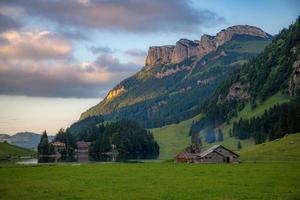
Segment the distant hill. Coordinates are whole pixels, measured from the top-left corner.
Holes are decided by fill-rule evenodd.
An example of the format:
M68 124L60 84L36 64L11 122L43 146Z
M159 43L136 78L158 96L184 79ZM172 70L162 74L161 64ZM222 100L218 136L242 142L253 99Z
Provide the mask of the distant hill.
M31 156L36 154L36 152L32 150L23 148L21 147L15 146L5 142L0 142L0 160L5 159L8 157L13 156L13 157L26 156Z
M41 134L34 133L30 132L19 132L21 133L17 133L14 135L10 136L6 134L0 134L0 141L4 141L4 140L11 144L21 147L27 148L29 149L33 149L37 148L38 144L40 141ZM54 138L54 136L48 136L49 141L52 141Z
M300 133L296 133L298 134L292 134L276 140L275 141L267 142L262 144L251 146L243 149L239 152L242 161L300 161Z

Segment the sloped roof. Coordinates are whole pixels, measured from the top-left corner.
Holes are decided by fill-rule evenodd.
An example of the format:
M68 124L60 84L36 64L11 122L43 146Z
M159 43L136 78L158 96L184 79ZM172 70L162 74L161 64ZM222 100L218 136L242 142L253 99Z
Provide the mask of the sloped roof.
M203 157L207 155L215 150L222 145L215 145L210 148L201 153L200 152L200 157Z
M66 146L65 143L58 141L56 141L52 143L53 146L60 147L65 147Z
M218 148L220 147L228 151L237 156L239 156L239 155L232 151L228 149L221 145L215 145L213 146L200 154L200 157L203 157L213 152Z
M177 157L181 157L194 158L198 155L194 153L190 153L186 151L183 151L181 152L175 156Z

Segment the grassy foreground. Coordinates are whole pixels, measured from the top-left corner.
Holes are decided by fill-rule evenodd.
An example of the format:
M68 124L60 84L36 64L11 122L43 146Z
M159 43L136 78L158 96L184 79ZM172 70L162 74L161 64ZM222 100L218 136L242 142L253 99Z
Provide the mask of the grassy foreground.
M150 200L159 199L186 200L197 199L224 200L247 199L300 199L300 163L253 163L231 164L203 164L203 165L163 163L145 163L143 164L95 164L73 165L39 166L22 166L0 167L0 199L20 199L24 200L31 199L95 199L108 200L112 199L133 200L137 199Z

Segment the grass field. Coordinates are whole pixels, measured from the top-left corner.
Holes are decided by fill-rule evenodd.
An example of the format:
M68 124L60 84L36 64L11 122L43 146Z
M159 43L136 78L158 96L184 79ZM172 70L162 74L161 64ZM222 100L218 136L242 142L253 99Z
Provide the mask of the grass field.
M276 161L299 161L300 163L300 133L296 133L298 134L292 134L280 139L262 144L251 146L247 148L242 149L239 153L241 157L242 161Z
M156 199L171 200L184 200L199 199L220 200L251 199L282 199L300 199L300 163L253 163L231 164L184 164L162 163L144 163L142 164L94 164L72 165L40 166L22 166L0 167L0 199L20 199L25 200L30 199L65 199L95 199L108 200L112 199L133 200L152 200Z
M36 152L32 150L19 147L6 143L2 142L0 142L0 160L3 159L7 158L7 156L19 157L20 156L31 156L35 154L36 154Z
M153 133L155 139L158 143L160 147L160 152L159 159L170 159L172 158L178 153L190 144L191 140L190 136L188 136L189 130L191 126L193 121L199 120L202 116L201 114L200 114L188 120L183 121L177 124L167 125L160 128L151 129L150 131Z

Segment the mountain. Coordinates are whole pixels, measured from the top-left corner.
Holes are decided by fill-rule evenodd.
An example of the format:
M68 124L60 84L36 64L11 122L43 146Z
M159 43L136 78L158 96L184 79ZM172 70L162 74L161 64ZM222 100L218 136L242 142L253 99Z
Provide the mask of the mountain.
M260 29L256 27L245 25L233 26L221 31L215 36L203 35L198 42L185 39L181 39L174 45L161 46L149 48L148 53L144 67L133 76L126 79L113 88L101 102L88 110L81 115L80 120L93 116L103 115L106 120L116 120L122 118L127 118L136 120L144 127L150 128L178 122L190 118L199 112L199 108L205 101L211 97L214 91L223 79L237 69L261 52L271 42L271 36Z
M0 141L4 141L4 140L11 144L21 147L26 148L33 149L37 148L38 144L40 141L41 135L36 133L28 132L19 132L21 133L16 133L16 134L11 136L4 134L0 134ZM54 136L48 136L49 141L52 141L54 138Z

